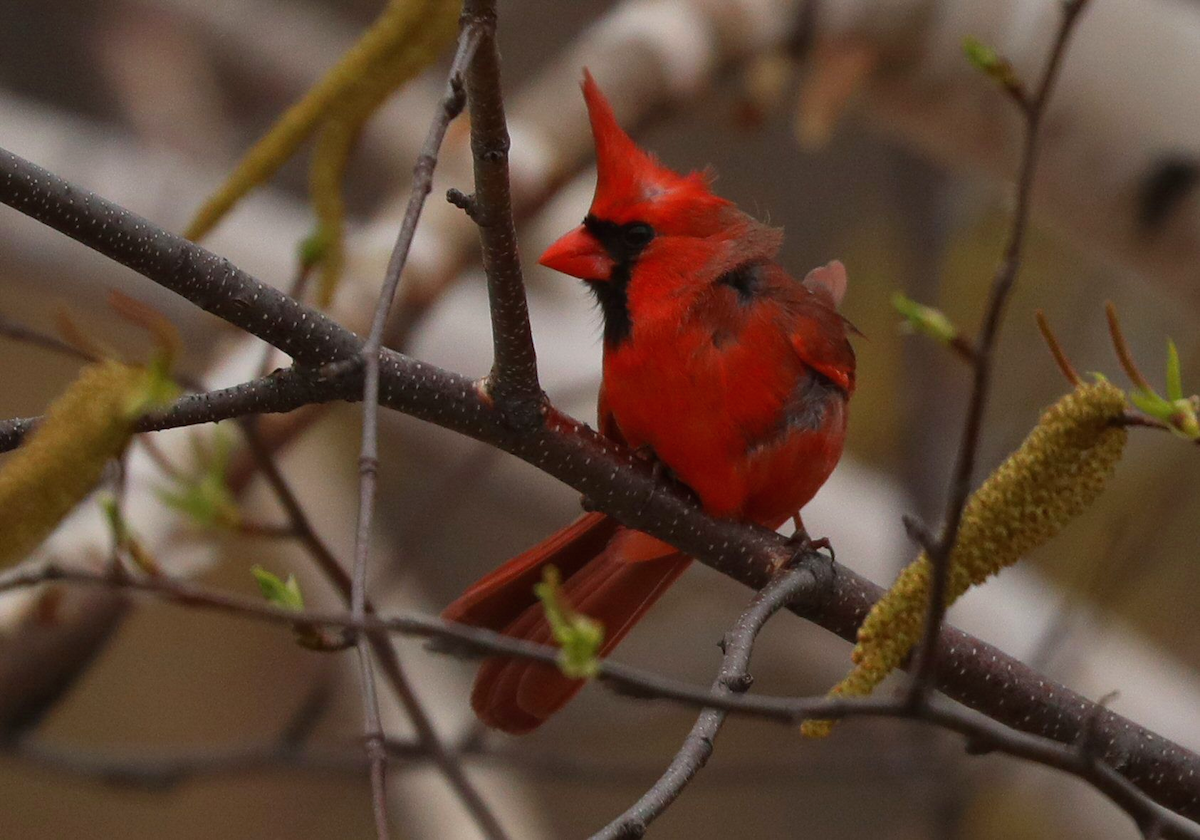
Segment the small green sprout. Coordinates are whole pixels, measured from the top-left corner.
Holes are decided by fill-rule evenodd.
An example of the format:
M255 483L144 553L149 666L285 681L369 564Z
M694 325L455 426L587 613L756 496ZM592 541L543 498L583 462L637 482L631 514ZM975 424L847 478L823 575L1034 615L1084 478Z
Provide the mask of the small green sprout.
M325 226L319 225L314 231L303 239L298 248L298 258L302 267L309 268L320 264L329 250L334 234Z
M304 599L298 583L294 575L289 575L286 581L274 573L259 565L254 565L250 570L257 582L264 599L274 606L294 612L304 611Z
M1187 440L1200 440L1200 396L1185 397L1183 393L1181 370L1177 347L1172 340L1167 340L1166 397L1161 396L1145 383L1137 383L1135 388L1128 393L1129 401L1145 414L1166 424L1173 433Z
M598 673L599 665L598 653L604 638L604 629L601 623L574 610L562 597L560 589L560 574L555 566L547 566L543 573L543 582L534 586L534 593L542 603L555 640L560 647L559 667L566 676L575 679L590 679Z
M146 551L134 534L123 514L117 499L110 493L100 495L99 502L113 537L114 547L118 553L123 553L144 573L151 576L160 575L160 568L155 558Z
M892 297L893 306L905 320L904 327L914 332L920 333L948 345L954 342L959 336L959 330L947 316L939 310L916 302L901 292L895 292Z
M233 493L228 484L227 475L232 448L231 437L218 427L212 448L208 449L200 445L199 438L194 438L194 469L191 473L171 476L173 486L159 490L159 495L164 503L186 515L199 527L205 529L232 528L239 524L240 515Z
M1002 56L993 48L973 36L969 35L962 42L963 53L972 65L998 84L1019 102L1024 104L1025 98L1023 85L1009 61Z
M304 599L299 584L294 575L289 574L286 581L258 564L249 569L257 582L264 599L273 606L291 612L303 612L305 607ZM318 652L335 652L347 649L355 643L355 634L344 628L330 628L304 621L297 621L292 626L296 641L301 647Z

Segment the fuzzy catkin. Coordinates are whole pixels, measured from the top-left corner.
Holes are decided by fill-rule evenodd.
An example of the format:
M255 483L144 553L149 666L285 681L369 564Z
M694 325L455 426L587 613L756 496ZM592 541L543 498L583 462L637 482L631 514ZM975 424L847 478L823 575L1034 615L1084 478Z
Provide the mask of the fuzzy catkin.
M153 374L145 369L108 360L85 367L76 380L52 404L33 434L0 470L0 568L19 561L40 544L81 499L97 484L109 459L122 452L133 432L135 419L145 410Z
M393 47L391 54L360 70L353 87L348 88L330 108L318 132L309 171L309 189L319 229L328 244L320 262L321 274L318 289L318 304L323 307L330 305L342 275L345 258L345 206L342 189L347 166L356 141L367 121L400 86L435 61L439 53L457 31L460 5L459 0L406 0L392 3L388 24L395 32L407 35Z
M275 174L342 101L359 97L358 89L382 73L396 79L393 88L433 61L438 51L452 40L460 9L459 0L391 0L376 21L330 71L278 120L267 133L248 151L225 181L197 212L184 235L197 242L210 231L242 197ZM409 68L408 73L397 79L394 68L400 63ZM419 56L418 64L413 62L413 56Z
M1046 411L1024 442L968 500L951 557L946 604L951 604L966 591L1051 539L1098 498L1121 456L1127 437L1126 429L1111 422L1124 411L1125 395L1111 383L1103 381L1079 386ZM899 667L920 640L928 602L932 565L925 552L904 569L886 594L874 605L858 632L851 673L830 691L830 696L861 696L869 694L889 673ZM810 737L824 737L832 729L833 721L813 720L804 722L801 732Z

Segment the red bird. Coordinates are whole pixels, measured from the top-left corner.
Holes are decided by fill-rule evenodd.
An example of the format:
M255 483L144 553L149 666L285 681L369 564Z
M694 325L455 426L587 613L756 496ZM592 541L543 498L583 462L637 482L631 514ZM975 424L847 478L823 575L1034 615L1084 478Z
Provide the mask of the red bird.
M610 105L586 70L583 88L597 152L597 187L584 223L548 247L540 263L583 280L598 300L604 321L603 377L598 406L600 433L633 447L649 450L681 482L693 490L708 513L777 528L800 511L831 474L843 450L849 398L855 385L855 356L847 338L848 323L835 310L847 285L844 267L835 261L796 282L775 260L783 236L712 193L705 174L677 175L638 147L617 124ZM488 628L519 638L549 644L552 633L532 590L548 563L558 567L563 579L562 597L578 611L602 622L606 632L601 655L607 655L692 561L652 536L624 527L603 513L590 513L483 577L442 613L445 619ZM568 702L584 684L547 665L497 656L483 662L474 686L471 705L484 724L512 733L530 732Z

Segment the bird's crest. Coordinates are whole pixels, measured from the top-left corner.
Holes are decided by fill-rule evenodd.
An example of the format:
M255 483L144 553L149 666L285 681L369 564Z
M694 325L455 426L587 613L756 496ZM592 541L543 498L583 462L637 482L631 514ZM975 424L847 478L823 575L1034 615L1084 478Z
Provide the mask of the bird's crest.
M589 72L585 68L582 86L596 149L597 165L597 184L592 210L599 217L620 221L633 207L651 205L663 208L682 202L697 203L716 207L727 206L728 202L713 194L709 189L710 173L696 171L683 176L665 166L653 155L640 148L618 123L611 105Z

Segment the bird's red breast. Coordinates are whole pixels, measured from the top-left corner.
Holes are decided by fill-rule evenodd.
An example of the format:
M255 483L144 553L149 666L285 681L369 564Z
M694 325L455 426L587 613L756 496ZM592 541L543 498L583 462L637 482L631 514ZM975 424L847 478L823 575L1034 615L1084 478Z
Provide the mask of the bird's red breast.
M703 175L677 175L636 146L616 122L612 110L589 74L585 76L584 92L596 141L598 178L595 196L585 222L549 247L541 263L585 280L600 302L605 324L602 410L632 447L649 446L680 480L695 491L709 512L769 524L796 512L813 496L840 458L846 423L846 404L854 385L854 355L836 305L846 285L841 263L831 263L802 282L792 279L775 261L783 236L712 193Z

